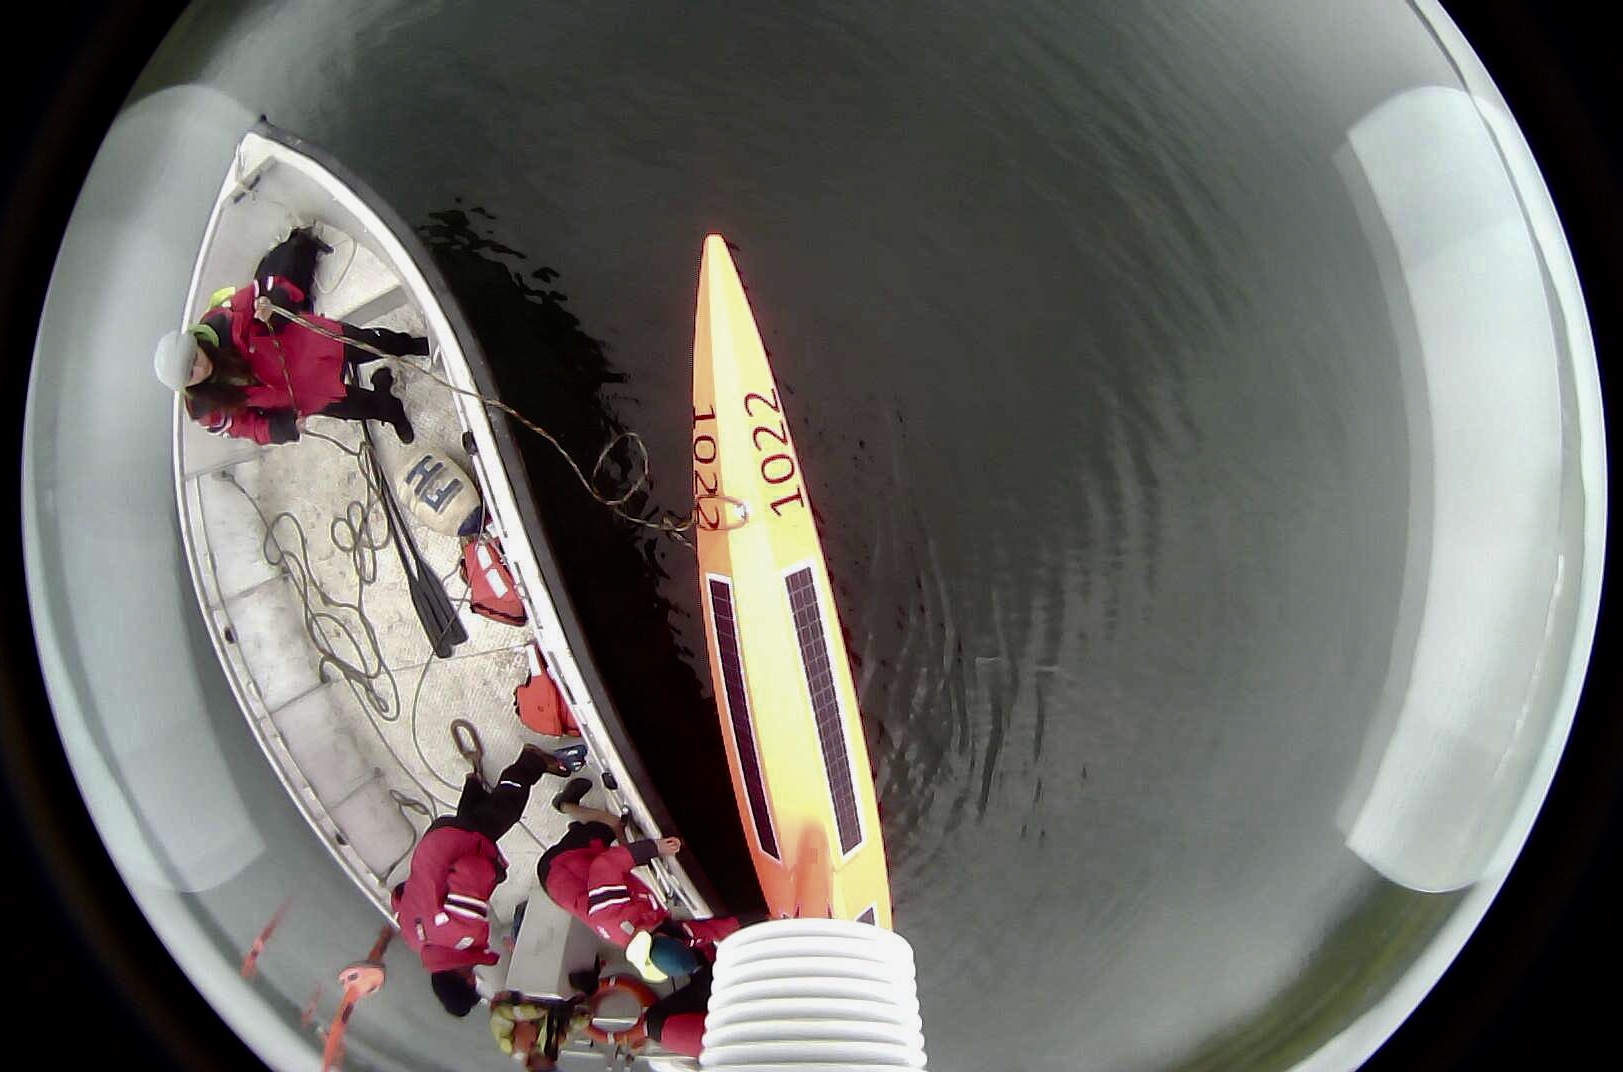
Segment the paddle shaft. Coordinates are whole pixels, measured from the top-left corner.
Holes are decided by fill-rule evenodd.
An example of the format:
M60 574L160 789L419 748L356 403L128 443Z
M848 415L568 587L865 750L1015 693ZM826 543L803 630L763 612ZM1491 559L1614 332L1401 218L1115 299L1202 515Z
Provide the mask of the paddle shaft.
M405 574L413 606L435 654L442 658L449 658L455 646L465 641L467 636L454 606L437 576L424 560L390 487L379 470L378 485L390 531ZM373 461L376 468L376 451L371 430L362 425L369 445L373 445Z

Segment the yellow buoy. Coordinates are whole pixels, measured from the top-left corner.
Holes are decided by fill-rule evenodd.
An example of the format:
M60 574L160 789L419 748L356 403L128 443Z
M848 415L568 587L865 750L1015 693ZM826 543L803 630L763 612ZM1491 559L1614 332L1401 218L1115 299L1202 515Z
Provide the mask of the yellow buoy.
M844 641L788 418L737 271L721 235L709 235L704 243L695 330L693 458L700 584L714 689L741 819L769 910L776 915L845 918L891 927L889 882L870 766Z

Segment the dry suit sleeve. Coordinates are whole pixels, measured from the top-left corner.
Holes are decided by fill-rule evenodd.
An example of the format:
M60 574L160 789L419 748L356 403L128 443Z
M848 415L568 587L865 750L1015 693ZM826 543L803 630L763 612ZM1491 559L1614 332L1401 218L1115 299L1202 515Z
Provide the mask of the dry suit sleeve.
M275 307L296 312L301 308L305 298L305 291L284 276L267 275L254 281L254 297L267 296ZM279 332L290 321L279 313L273 315L271 321L271 330Z
M297 441L300 437L296 422L298 415L292 408L277 410L260 410L267 424L269 442L279 444Z
M233 411L217 410L197 417L198 423L212 434L248 439L262 445L289 442L298 438L295 422L296 414L291 410L263 410L256 407L246 407Z

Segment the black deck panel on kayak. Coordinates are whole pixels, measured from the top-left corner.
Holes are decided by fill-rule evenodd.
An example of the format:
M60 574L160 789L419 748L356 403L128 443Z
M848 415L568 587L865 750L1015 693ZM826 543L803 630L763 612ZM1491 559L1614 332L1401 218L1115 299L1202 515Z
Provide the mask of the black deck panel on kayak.
M826 772L843 853L848 854L860 846L863 841L856 790L851 773L851 764L813 571L810 566L789 573L785 580Z
M781 858L762 777L744 675L732 598L732 586L726 578L711 575L708 580L719 658L722 669L729 719L738 751L742 775L759 842L763 850L776 859Z

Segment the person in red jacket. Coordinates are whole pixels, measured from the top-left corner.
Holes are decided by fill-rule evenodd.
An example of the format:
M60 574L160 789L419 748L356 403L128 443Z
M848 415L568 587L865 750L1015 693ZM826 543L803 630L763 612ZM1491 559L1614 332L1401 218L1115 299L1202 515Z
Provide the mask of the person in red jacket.
M631 871L659 856L676 856L683 844L674 837L623 843L623 827L615 816L579 803L592 784L586 778L575 778L554 800L554 807L574 819L561 839L546 851L537 863L537 878L552 900L590 927L599 937L624 949L642 934L639 947L657 953L655 959L686 975L698 969L713 943L739 927L739 921L731 917L675 921L646 885ZM638 959L649 964L647 955Z
M472 967L497 963L501 956L491 948L490 896L507 875L507 862L495 843L520 819L534 784L545 774L567 775L572 767L564 760L533 745L526 745L517 759L502 772L495 788L486 787L477 767L467 776L455 814L433 821L412 852L408 879L394 888L391 901L404 944L419 954L440 1003L454 1016L465 1016L480 1000Z
M261 444L297 441L308 416L315 414L350 420L375 420L392 425L403 444L413 441L414 433L401 401L390 393L394 373L385 367L372 376L370 389L344 382L345 373L380 357L351 343L358 341L392 356L428 354L427 338L379 328L358 328L310 312L316 258L331 249L307 229L297 229L262 260L254 279L182 332L169 332L158 342L153 367L161 382L184 395L189 415L212 433L250 439ZM320 331L275 312L272 306L291 311Z

